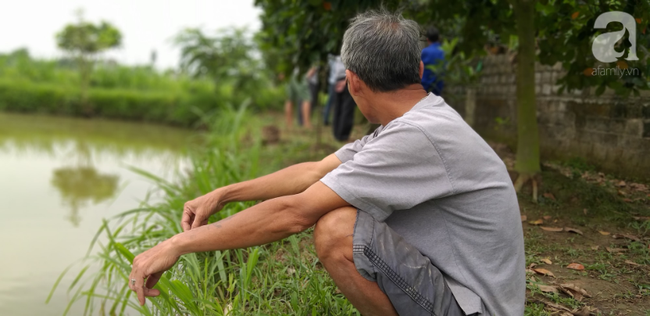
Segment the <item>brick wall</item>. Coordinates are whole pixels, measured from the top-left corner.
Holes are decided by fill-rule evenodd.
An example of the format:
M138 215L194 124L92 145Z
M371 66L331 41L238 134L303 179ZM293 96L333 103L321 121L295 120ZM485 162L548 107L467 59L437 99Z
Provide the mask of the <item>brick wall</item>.
M601 96L595 96L591 89L558 94L559 87L554 82L565 74L560 64L552 67L537 64L536 71L537 116L539 125L542 157L547 159L581 157L590 163L603 169L618 174L650 179L650 93L642 93L640 97L621 98L608 90ZM448 101L480 134L489 139L503 141L512 145L516 144L516 81L515 69L506 54L485 57L481 78L474 88L449 86L444 96Z

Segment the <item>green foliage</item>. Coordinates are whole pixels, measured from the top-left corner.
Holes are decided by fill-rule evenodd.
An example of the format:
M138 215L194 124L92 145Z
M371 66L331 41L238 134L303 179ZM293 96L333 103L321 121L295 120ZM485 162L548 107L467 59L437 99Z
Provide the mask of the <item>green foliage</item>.
M99 53L108 49L118 47L121 43L122 36L119 30L109 23L104 21L97 25L81 20L76 24L69 24L65 26L63 30L56 34L56 39L58 47L74 54L86 55Z
M27 50L18 50L9 54L0 54L0 111L31 112L73 116L90 116L131 120L140 120L191 127L200 122L199 113L210 113L229 104L239 104L248 98L252 100L251 109L268 109L281 107L284 95L281 87L271 86L268 81L262 80L253 92L236 89L231 82L223 82L217 85L213 81L199 78L195 79L169 72L161 73L149 67L130 67L99 63L89 80L89 88L84 102L82 102L79 74L64 61L48 61L31 59Z
M649 90L648 81L650 70L647 60L650 56L647 50L650 45L650 33L645 31L650 20L650 2L644 1L617 1L605 0L591 1L589 5L576 1L566 1L548 0L537 3L538 15L538 24L541 25L538 40L540 51L539 58L542 63L551 65L559 61L567 71L567 75L558 82L567 90L582 89L588 87L597 87L596 92L599 95L603 93L606 87L613 89L617 94L627 96L631 93L638 94L638 90ZM620 29L620 23L610 23L606 30L597 30L593 28L596 19L600 14L610 11L622 11L630 14L637 19L637 47L638 61L620 61L616 63L603 64L596 60L591 51L591 43L596 36L602 33ZM621 68L638 69L638 73L625 74L620 78L616 76L591 76L593 68L614 68L618 66ZM616 45L619 51L630 47L630 43L626 37Z
M181 69L195 78L211 78L217 86L229 83L238 94L251 95L269 86L268 74L262 63L254 56L257 50L255 43L248 35L246 29L231 28L219 30L215 36L209 36L199 29L187 29L178 34L175 39L175 44L181 48Z
M284 0L274 0L268 1L256 0L254 4L262 9L262 27L258 39L264 58L271 70L289 75L296 65L304 71L316 63L324 64L328 54L339 54L344 32L352 18L359 12L378 8L382 5L389 9L397 9L401 2L394 0L387 1L369 0L298 1Z
M92 73L95 61L94 59L97 54L120 45L122 36L120 32L113 26L108 23L103 21L98 25L93 24L83 20L83 13L80 9L78 13L78 20L77 24L69 24L65 26L63 30L56 34L56 39L58 47L66 51L73 56L79 73L80 95L81 104L83 105L84 115L91 115L92 111L88 103L88 93L90 77Z

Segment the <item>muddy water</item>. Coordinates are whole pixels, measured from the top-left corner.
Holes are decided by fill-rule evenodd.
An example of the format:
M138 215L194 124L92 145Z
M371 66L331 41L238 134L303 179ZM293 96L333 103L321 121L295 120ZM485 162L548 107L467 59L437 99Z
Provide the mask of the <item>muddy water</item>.
M67 266L84 256L91 240L104 219L137 206L153 189L152 183L128 169L129 166L139 168L170 180L176 178L188 164L186 153L188 146L196 140L195 135L183 130L139 123L129 123L0 113L0 315L61 315L68 303L67 288L76 273L68 273L48 305L44 302L55 280ZM83 314L83 302L79 303L68 314L75 315ZM155 192L148 199L160 198Z

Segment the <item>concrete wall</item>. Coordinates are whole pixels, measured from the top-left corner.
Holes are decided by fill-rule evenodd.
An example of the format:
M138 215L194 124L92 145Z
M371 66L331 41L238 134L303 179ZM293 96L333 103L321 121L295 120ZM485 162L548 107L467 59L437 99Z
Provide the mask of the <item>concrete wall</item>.
M603 95L596 97L590 89L559 94L559 86L555 85L556 80L565 74L560 64L552 67L536 65L536 73L537 115L540 133L540 142L543 158L561 158L582 157L590 163L620 175L628 175L640 178L650 179L650 93L645 93L638 97L619 98L611 91L607 90ZM486 138L502 141L512 145L516 145L516 81L515 68L506 55L487 56L484 62L484 68L479 82L474 88L462 87L450 87L445 93L445 98L474 128Z

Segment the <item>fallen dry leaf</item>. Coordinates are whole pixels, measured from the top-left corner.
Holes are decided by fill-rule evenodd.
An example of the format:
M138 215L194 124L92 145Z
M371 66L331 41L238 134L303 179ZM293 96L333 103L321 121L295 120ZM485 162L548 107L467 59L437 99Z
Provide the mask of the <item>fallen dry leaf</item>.
M560 284L560 287L566 289L576 292L578 292L582 294L587 297L591 297L585 289L583 289L572 283L563 283L565 284Z
M622 248L612 248L606 247L606 250L611 253L619 253L628 251L628 249Z
M556 200L556 199L552 193L546 192L548 193L544 193L543 196L544 197L548 199L550 199L554 201Z
M626 186L626 182L625 181L621 181L617 183L617 186L620 187L624 187Z
M566 227L563 229L568 232L577 233L575 234L583 235L583 232L577 229Z
M538 300L547 306L548 307L554 308L554 309L562 311L571 312L571 309L568 308L564 306L557 304L551 302L546 300Z
M543 224L544 221L541 219L537 219L539 220L531 221L527 222L531 225L539 225Z
M549 216L547 215L548 216L543 216L543 219L545 220L549 220L553 217L551 216Z
M611 234L610 232L604 231L598 231L601 235L605 235L606 236Z
M596 246L592 246L591 249L594 250L598 250L599 248L599 247L597 244Z
M629 260L625 260L625 263L635 266L641 266L637 263Z
M563 228L557 227L552 227L540 226L541 229L546 231L553 232L562 232L563 230Z
M650 217L644 216L633 216L634 219L640 221L645 221L650 220Z
M582 271L586 268L581 264L577 263L571 263L566 267L569 269L581 271Z
M558 288L557 286L545 285L538 285L539 289L543 292L548 293L558 293Z
M561 290L568 295L574 298L579 301L581 301L583 297L590 297L592 296L587 293L587 291L579 287L572 283L570 283L560 284L559 289Z
M548 258L543 258L539 261L541 261L549 265L552 265L552 261Z
M588 211L585 207L583 210L584 215L587 215Z
M531 263L528 267L528 269L531 269L535 267L536 266L538 265L535 263Z
M553 273L550 271L546 269L540 268L534 268L533 271L539 274L548 276L555 277Z
M639 242L641 241L640 238L637 237L632 235L626 234L614 234L613 233L612 238L617 239L628 239Z
M521 221L524 222L527 220L527 216L525 215L521 215Z

